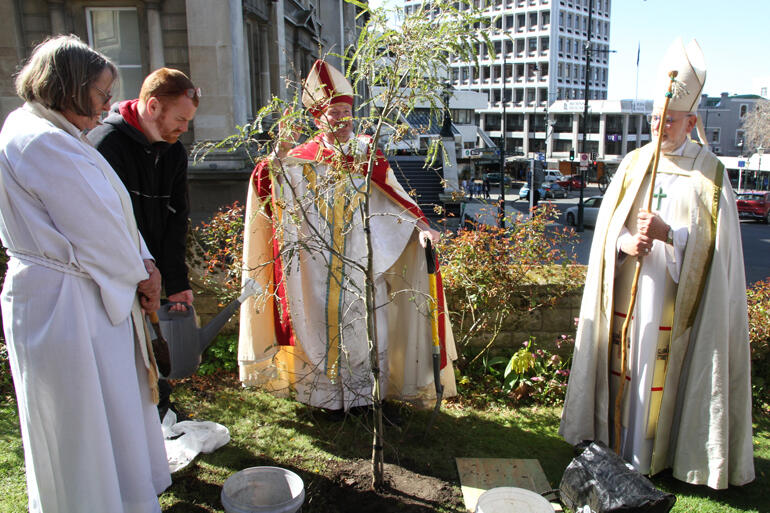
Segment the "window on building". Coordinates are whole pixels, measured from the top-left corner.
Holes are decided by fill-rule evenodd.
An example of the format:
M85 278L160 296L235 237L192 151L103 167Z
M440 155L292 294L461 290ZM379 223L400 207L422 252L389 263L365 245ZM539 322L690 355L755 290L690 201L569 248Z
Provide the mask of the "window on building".
M744 118L748 112L748 104L741 104L739 110L739 116L740 118Z
M517 32L519 32L524 31L526 22L526 18L524 14L518 14L517 17L517 24L516 28Z
M528 27L530 31L534 31L537 29L538 25L538 16L537 12L533 12L529 13L529 20Z
M721 129L719 128L713 128L712 130L711 139L711 143L714 144L719 144L720 140L720 135Z
M120 78L112 92L115 100L137 98L144 76L142 64L138 14L136 8L120 8L86 8L86 20L89 44L93 48L109 57L117 65Z
M547 11L543 11L541 17L541 29L546 29L550 23L550 13Z
M536 80L537 78L538 73L539 69L537 65L538 64L532 63L528 65L528 79L532 80Z
M466 109L457 109L454 114L454 119L456 123L461 124L471 124L473 119L473 111Z
M529 38L528 41L528 52L530 55L534 54L537 50L537 38Z
M745 134L744 130L736 130L735 137L735 146L738 147L742 154L745 138Z

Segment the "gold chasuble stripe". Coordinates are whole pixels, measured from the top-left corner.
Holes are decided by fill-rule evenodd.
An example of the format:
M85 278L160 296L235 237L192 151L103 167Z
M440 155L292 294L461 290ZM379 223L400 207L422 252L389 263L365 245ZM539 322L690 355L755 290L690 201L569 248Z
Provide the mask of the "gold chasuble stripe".
M346 173L338 174L336 183L330 183L326 191L319 190L316 172L312 165L306 164L303 168L303 173L319 214L326 222L331 235L329 252L326 299L326 347L325 372L330 381L335 382L339 374L341 353L343 288L345 273L344 257L346 249L346 236L354 213L363 200L363 194L356 190Z

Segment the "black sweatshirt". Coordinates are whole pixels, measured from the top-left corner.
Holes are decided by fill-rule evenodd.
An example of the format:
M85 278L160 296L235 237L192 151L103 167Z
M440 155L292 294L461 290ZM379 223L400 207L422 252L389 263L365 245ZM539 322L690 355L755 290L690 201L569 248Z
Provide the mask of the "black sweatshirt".
M161 273L166 294L170 295L189 289L188 270L185 260L185 249L189 212L189 198L187 180L187 154L182 144L178 141L172 144L165 142L150 143L142 132L127 122L121 114L116 102L105 121L88 134L88 138L112 166L124 184L132 200L133 208L138 227Z

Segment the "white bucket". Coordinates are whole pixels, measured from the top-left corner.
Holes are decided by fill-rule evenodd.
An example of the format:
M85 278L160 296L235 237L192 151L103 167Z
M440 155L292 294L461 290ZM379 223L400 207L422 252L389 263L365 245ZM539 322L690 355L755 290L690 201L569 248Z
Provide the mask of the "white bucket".
M487 490L479 497L476 508L475 513L554 513L554 509L548 501L540 495L527 489L512 487L498 487Z
M305 494L303 481L298 475L290 471L279 467L262 466L248 468L235 473L226 480L222 488L221 501L227 513L294 513L298 511L304 502Z

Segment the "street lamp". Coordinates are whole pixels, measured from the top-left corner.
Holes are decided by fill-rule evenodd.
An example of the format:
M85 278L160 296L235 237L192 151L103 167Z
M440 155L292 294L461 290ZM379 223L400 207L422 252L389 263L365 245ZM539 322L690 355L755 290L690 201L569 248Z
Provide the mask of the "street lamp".
M761 185L761 162L762 156L764 152L764 148L760 145L756 150L758 154L759 158L758 160L757 175L757 180L759 180ZM761 187L757 187L758 190ZM755 182L755 187L756 185L756 180Z
M589 0L588 13L588 17L587 38L585 44L586 61L585 76L584 101L584 110L582 124L582 153L587 154L588 106L590 90L591 59L592 51L591 41L592 33L592 26L593 0ZM580 232L584 231L584 226L583 222L584 214L584 199L583 188L586 183L586 167L581 167L581 182L578 210L578 225L576 231ZM596 52L603 52L614 53L614 50L609 50L597 49Z
M535 151L537 138L536 116L537 112L537 76L539 69L537 62L533 64L535 86L533 100L533 111L530 125L533 134L532 141L532 159L530 162L529 199L529 210L531 213L535 205L535 160L537 156ZM529 140L529 130L526 135Z
M502 62L501 75L501 98L502 108L501 131L500 164L500 197L498 201L498 223L500 228L505 228L505 163L507 150L506 123L506 106L507 102L505 97L506 87L506 68L507 64L506 57L506 42L504 38L501 41Z
M586 58L584 100L584 108L582 128L582 153L587 153L588 106L590 87L591 55L592 22L593 4L593 0L589 0L588 13L588 18L587 37L585 45ZM586 182L586 176L585 172L586 168L581 165L580 169L581 181L581 186L579 190L578 217L577 232L584 232L584 186Z

